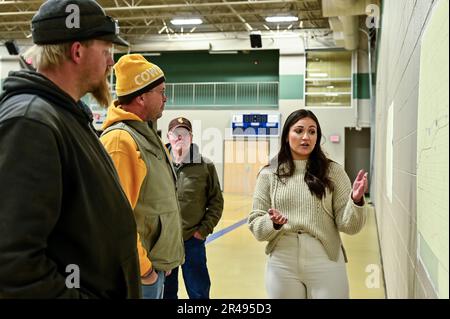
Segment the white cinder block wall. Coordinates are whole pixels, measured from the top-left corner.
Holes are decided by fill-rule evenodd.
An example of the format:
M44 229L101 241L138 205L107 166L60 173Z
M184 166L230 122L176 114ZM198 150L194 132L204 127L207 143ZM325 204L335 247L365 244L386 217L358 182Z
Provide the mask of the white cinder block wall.
M387 294L387 298L429 298L436 297L435 291L428 276L417 259L417 220L416 193L417 173L416 169L417 147L417 124L421 42L422 36L431 16L433 5L442 0L397 0L395 1L383 1L381 33L381 41L379 42L376 99L375 195L377 219L384 269ZM388 144L392 142L392 189L387 181L390 177L388 168L389 164L386 154ZM391 141L387 141L388 123L388 109L393 106L393 132ZM448 83L442 83L448 91ZM446 31L448 40L448 27Z

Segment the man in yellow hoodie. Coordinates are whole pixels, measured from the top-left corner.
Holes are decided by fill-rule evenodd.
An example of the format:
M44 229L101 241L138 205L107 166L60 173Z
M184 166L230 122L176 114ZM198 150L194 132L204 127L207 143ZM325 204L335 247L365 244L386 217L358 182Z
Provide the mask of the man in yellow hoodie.
M170 274L170 270L176 268L184 262L184 245L182 237L181 220L176 193L176 177L169 154L154 128L157 120L162 116L166 100L165 91L165 79L163 71L156 65L149 62L140 54L129 54L121 57L114 66L116 78L116 93L118 97L108 109L107 117L103 126L104 130L100 139L111 157L118 172L122 186L133 208L138 232L138 246L143 298L148 299L162 299L165 275Z

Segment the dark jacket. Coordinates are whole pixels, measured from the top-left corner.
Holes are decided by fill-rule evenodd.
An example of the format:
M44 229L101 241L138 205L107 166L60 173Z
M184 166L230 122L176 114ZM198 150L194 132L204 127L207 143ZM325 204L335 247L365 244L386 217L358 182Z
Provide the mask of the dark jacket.
M224 203L216 170L214 165L209 159L202 157L196 144L192 144L189 153L180 165L174 165L177 175L177 194L182 218L183 238L186 242L197 230L205 238L212 233L214 228L219 221L222 215ZM167 146L171 152L170 143Z
M89 120L82 106L42 75L31 71L11 72L4 84L4 92L0 99L0 298L74 298L89 297L112 298L140 298L139 268L136 245L137 237L136 226L130 205L121 187L113 164L91 127ZM66 281L73 286L75 273L71 265L75 265L79 268L80 289L68 288Z

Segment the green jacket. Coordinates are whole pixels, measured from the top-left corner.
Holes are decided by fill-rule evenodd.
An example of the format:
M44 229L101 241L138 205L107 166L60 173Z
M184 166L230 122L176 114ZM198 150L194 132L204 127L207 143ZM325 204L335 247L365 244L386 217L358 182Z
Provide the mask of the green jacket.
M220 220L223 210L224 202L216 170L214 165L209 159L202 157L198 150L198 146L192 143L190 154L186 156L186 160L178 166L174 165L177 175L177 188L178 200L180 205L183 229L183 238L185 241L192 237L193 233L198 230L201 235L205 238L212 233L214 228ZM168 143L169 150L171 149Z
M126 131L132 136L138 147L147 169L147 174L144 179L141 187L137 204L134 211L138 232L141 238L142 244L147 251L149 257L155 269L167 271L177 267L184 263L184 245L182 237L180 211L176 193L176 175L168 155L157 133L146 122L130 121L116 122L105 130L103 134L115 129L121 129Z

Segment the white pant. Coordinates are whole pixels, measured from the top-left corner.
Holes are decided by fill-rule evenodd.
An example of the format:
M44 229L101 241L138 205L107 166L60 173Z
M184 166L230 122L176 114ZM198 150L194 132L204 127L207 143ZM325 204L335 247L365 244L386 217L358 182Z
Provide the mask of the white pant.
M345 299L349 298L349 294L348 281L345 262L341 249L338 262L331 261L328 257L324 248L320 241L306 233L299 234L295 233L285 233L281 238L270 255L268 260L266 272L266 288L269 298L276 299Z

